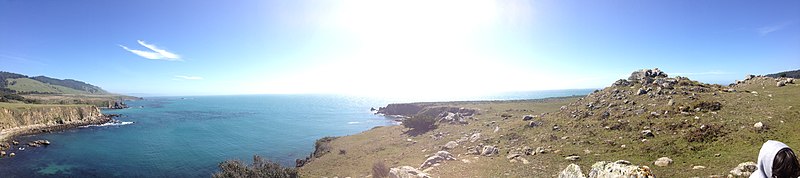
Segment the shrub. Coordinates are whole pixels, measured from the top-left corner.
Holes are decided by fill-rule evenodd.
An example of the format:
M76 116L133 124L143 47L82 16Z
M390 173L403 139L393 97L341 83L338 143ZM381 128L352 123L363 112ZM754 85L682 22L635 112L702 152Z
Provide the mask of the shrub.
M436 120L435 117L428 116L424 115L419 115L408 118L406 118L402 123L403 127L410 128L414 130L429 130L435 128L435 124Z
M253 159L253 163L250 167L245 165L239 161L235 160L230 160L223 162L218 165L221 171L216 173L211 177L218 178L228 178L259 177L282 178L294 178L298 177L298 171L294 168L286 168L276 163L264 159L257 155L255 155Z
M378 161L379 162L375 162L372 167L372 177L377 178L386 178L390 175L389 174L390 169L382 162Z

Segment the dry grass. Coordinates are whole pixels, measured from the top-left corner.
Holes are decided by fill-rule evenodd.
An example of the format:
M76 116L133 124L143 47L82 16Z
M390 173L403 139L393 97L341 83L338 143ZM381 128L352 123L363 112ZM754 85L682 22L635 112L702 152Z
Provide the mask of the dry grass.
M719 175L726 176L731 169L741 162L755 161L761 144L768 139L783 141L791 146L800 147L800 101L800 86L796 84L775 88L775 81L764 80L751 80L746 84L736 86L737 92L724 92L716 90L704 92L692 92L697 95L673 95L674 105L667 105L667 101L649 97L645 95L631 96L630 100L647 109L646 115L621 115L621 111L613 111L605 120L598 112L585 118L576 118L554 114L563 106L578 102L578 98L569 98L529 101L465 102L438 103L434 105L475 108L482 112L466 125L438 124L437 129L415 136L404 134L407 130L401 126L380 127L357 134L338 138L328 145L334 150L347 150L347 154L327 154L299 169L302 177L364 177L372 174L371 168L375 162L385 162L388 167L406 166L418 167L429 156L440 150L442 145L474 132L482 132L482 139L477 142L463 142L456 148L448 151L457 157L458 161L448 161L427 172L436 176L447 177L552 177L571 163L576 163L586 171L591 164L599 161L628 160L635 164L650 166L658 177L685 177ZM504 157L508 151L525 146L550 148L559 152L524 156L532 164L513 163ZM467 148L480 144L497 145L501 149L500 156L491 157L467 155ZM528 121L522 121L522 115L552 113L536 120L544 125L536 127L527 127ZM674 160L672 165L661 167L653 165L654 160L665 156ZM701 111L678 115L681 106L690 107L702 107ZM763 122L769 130L755 130L752 125L757 122ZM673 114L650 116L650 111L669 111ZM580 161L568 161L563 158L569 155L581 156ZM655 137L646 137L641 134L641 130L652 130ZM445 136L441 139L435 140L430 136L441 132ZM594 94L584 98L581 102L595 101ZM705 165L706 169L692 170L695 165ZM633 90L639 88L615 87L619 90ZM500 128L498 132L494 132L495 126ZM557 125L560 129L552 130Z

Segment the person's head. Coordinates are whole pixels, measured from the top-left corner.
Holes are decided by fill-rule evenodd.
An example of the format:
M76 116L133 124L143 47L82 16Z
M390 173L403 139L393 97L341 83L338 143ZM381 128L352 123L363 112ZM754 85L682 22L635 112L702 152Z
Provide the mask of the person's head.
M779 150L775 156L772 166L772 177L777 178L795 178L800 177L800 164L798 161L797 157L791 148L786 147Z

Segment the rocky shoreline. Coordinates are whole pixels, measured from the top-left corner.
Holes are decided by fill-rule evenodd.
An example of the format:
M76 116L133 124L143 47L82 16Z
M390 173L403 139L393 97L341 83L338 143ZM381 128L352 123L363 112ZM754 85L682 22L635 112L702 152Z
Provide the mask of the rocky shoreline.
M12 128L0 131L0 158L7 157L5 156L11 157L15 156L17 152L25 150L27 148L41 147L42 146L50 145L51 142L47 140L38 140L32 141L26 144L20 144L17 138L23 136L45 133L49 133L72 129L82 126L100 124L111 122L114 122L114 117L118 117L118 115L102 115L95 119L85 120L80 120L68 123L51 125L53 124L38 124Z

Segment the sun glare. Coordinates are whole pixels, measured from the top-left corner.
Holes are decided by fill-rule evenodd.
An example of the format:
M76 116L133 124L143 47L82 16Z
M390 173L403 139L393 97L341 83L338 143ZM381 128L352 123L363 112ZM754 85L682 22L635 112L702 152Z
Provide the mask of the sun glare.
M531 72L522 69L482 48L483 43L493 26L507 19L498 17L498 6L495 1L366 1L345 1L333 7L322 19L320 23L324 28L339 32L355 41L357 48L354 52L339 56L318 56L334 62L319 63L285 77L267 82L260 87L270 93L304 93L327 92L361 95L384 95L390 93L395 96L421 97L430 96L446 96L459 97L504 91L510 84L525 86L518 81L532 81ZM526 89L542 89L542 86L526 86Z

